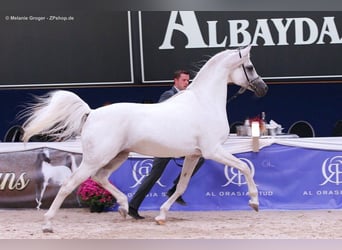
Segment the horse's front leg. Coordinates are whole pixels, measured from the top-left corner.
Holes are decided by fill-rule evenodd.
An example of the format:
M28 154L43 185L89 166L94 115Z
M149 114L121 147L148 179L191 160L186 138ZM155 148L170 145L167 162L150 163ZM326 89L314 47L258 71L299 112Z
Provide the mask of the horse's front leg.
M166 220L166 214L169 210L171 206L176 200L178 197L184 193L187 187L193 172L200 157L198 156L187 156L185 158L181 173L180 178L175 191L166 202L164 202L160 208L160 214L156 217L155 218L155 222L156 220L157 224L161 225L165 224Z
M247 164L236 157L230 153L221 146L208 158L209 158L216 161L228 166L238 169L245 177L247 182L249 195L250 195L250 199L249 204L255 211L259 211L258 191L252 175L250 169Z
M92 170L87 168L86 166L81 166L85 164L82 162L80 166L71 176L71 178L64 182L61 187L54 200L49 209L44 215L44 219L43 232L46 233L52 233L53 231L52 226L52 222L51 222L53 218L56 214L58 210L61 206L66 197L73 191L84 181L92 174Z
M40 206L42 205L42 201L46 188L48 184L48 183L44 181L43 186L40 193L39 199L36 199L37 203L37 210L40 210Z

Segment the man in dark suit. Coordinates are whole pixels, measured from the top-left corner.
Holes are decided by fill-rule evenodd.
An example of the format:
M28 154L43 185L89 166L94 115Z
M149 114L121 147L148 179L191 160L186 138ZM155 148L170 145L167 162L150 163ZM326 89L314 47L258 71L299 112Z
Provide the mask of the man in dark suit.
M144 219L144 217L139 215L138 211L141 204L148 193L149 193L153 186L160 177L165 169L167 165L172 158L160 158L154 157L153 163L150 174L144 178L142 183L132 198L129 203L129 210L128 214L132 217L136 219ZM173 87L169 90L165 91L160 97L159 102L166 100L180 91L186 89L189 84L190 76L189 72L184 70L177 70L174 74L174 83ZM180 173L174 181L174 186L166 193L169 197L175 192L177 184L180 178ZM192 175L194 175L204 162L204 158L201 157L198 162L196 166ZM186 203L181 196L177 198L176 202L182 205L186 205Z

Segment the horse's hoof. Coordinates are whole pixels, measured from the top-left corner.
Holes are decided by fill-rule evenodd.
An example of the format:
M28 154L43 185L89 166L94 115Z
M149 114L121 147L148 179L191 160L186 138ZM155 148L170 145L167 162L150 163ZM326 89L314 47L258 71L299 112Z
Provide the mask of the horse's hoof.
M259 210L259 205L255 203L249 203L249 206L255 210L257 213Z
M158 225L165 225L166 224L166 220L156 220L158 219L155 220Z
M51 228L43 227L43 230L42 228L43 233L53 233L53 229Z
M123 208L119 207L118 210L119 214L124 218L126 218L127 214L127 210Z
M166 224L166 220L165 216L163 216L159 215L155 217L155 222L159 225L165 225Z

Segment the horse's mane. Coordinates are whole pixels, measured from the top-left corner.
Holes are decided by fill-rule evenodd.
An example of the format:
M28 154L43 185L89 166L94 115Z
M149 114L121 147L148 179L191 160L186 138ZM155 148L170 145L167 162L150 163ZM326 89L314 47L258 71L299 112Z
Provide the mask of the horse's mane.
M200 70L205 64L206 62L207 64L207 61L211 59L212 55L205 55L204 54L203 59L202 59L196 62L192 63L192 67L195 69L189 71L195 76L197 75L197 74Z
M234 50L225 49L223 50L217 54L213 55L204 55L206 58L199 61L195 63L194 64L194 65L197 69L197 71L190 71L195 73L192 82L196 82L196 80L199 76L201 72L205 70L208 65L209 61L214 60L218 60L223 53L227 51L232 51ZM187 87L190 88L191 88L192 84L191 84Z

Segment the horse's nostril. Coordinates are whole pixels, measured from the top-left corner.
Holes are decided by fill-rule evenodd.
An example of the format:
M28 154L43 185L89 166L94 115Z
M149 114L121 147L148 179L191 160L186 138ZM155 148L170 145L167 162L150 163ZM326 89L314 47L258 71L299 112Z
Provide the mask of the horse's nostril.
M266 95L268 91L268 89L267 85L263 88L259 88L258 91L255 92L255 95L258 97L262 97Z

